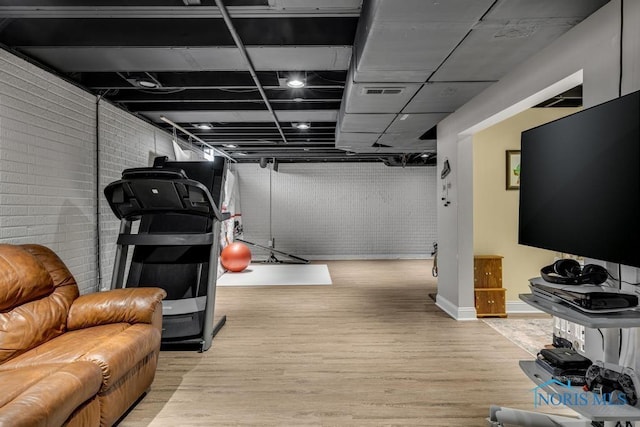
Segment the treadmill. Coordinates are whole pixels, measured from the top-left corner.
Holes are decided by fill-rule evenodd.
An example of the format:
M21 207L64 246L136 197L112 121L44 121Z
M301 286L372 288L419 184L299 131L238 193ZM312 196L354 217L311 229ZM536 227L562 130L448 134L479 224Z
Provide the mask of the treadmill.
M222 316L214 325L215 300L220 233L220 222L229 218L229 214L221 214L218 207L222 198L226 163L224 158L217 158L213 161L189 162L179 162L167 161L166 157L158 157L153 167L126 169L122 174L122 179L109 184L103 191L113 212L121 221L111 285L112 288L153 286L163 288L167 293L167 297L163 302L162 344L197 344L203 352L210 348L213 338L226 322L226 316ZM134 247L125 284L129 245ZM132 232L132 224L139 222L137 232Z

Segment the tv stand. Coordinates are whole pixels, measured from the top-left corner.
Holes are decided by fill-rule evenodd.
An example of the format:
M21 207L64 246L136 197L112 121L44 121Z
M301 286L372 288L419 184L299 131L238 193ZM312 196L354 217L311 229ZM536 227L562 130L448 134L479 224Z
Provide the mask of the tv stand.
M513 425L527 427L560 427L593 426L592 422L600 422L606 427L612 427L634 425L633 421L640 421L640 408L627 405L603 405L593 401L595 394L589 392L586 397L593 400L574 405L568 402L567 406L578 414L577 418L551 415L496 406L492 406L487 421L489 426L496 427L509 426ZM554 302L529 294L519 294L520 299L532 306L548 314L591 328L602 329L606 356L612 350L606 347L611 346L612 340L608 339L614 328L635 328L640 327L640 312L634 311L600 314L585 313L559 302ZM580 387L572 387L568 388L552 382L552 376L547 372L539 367L534 360L519 362L520 367L527 376L546 393L580 393L584 390Z

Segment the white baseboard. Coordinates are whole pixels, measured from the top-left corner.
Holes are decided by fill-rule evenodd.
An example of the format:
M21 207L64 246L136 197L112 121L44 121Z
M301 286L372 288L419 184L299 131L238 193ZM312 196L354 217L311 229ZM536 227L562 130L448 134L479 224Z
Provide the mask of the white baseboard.
M454 319L460 321L477 320L476 311L474 307L459 307L449 301L443 297L439 293L436 297L436 305L442 310Z
M545 313L542 311L537 309L526 303L522 301L506 301L506 310L508 314L516 314L520 313L524 314Z
M436 306L437 306L451 317L457 320L475 320L477 319L475 307L458 307L446 299L439 295L436 296ZM544 314L544 312L533 307L522 301L506 301L506 310L508 314Z

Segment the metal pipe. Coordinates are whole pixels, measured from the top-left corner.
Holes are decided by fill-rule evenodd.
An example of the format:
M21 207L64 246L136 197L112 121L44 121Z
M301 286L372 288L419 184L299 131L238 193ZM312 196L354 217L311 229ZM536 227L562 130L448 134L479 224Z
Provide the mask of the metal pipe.
M267 108L271 114L274 120L274 122L282 138L283 143L287 144L288 142L280 125L277 117L259 80L256 72L251 60L248 55L246 49L235 28L228 12L222 0L215 0L216 3L233 39L237 46L248 67L250 73L264 101Z
M228 153L213 146L203 140L172 121L161 115L160 119L165 122L189 136L199 142L223 156L235 163L237 161L231 157Z
M100 145L101 141L100 134L100 102L103 96L99 94L96 98L95 120L96 120L95 128L96 140L96 155L95 162L96 174L95 172L96 180L95 192L96 202L96 226L95 230L96 234L95 242L95 246L96 281L96 291L102 291L101 258L101 226L101 209L100 202L101 198L100 183L101 174L100 161Z

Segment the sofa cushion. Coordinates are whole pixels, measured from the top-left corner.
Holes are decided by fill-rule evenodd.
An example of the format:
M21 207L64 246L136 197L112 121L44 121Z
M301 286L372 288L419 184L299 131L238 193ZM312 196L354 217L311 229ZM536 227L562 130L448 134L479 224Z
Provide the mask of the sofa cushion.
M18 246L2 244L0 248L0 364L65 332L67 315L71 304L78 296L78 289L72 275L57 256L47 248L37 245L28 245Z
M67 321L67 329L72 330L113 323L153 323L155 314L162 311L161 301L167 295L163 289L148 287L150 288L134 288L114 289L109 291L92 293L81 296L74 301L70 308Z
M39 261L28 252L17 246L2 244L0 248L0 311L4 311L52 293L54 288L53 281L49 273Z
M139 324L117 323L70 331L41 345L36 349L26 352L4 364L0 365L0 371L48 363L60 363L78 361L91 361L101 369L102 375L102 390L106 390L142 359L159 348L161 335L157 328L149 324Z
M66 427L78 427L99 426L101 421L101 409L102 409L98 395L96 395L90 400L86 402L74 411L74 412L65 422L63 426Z
M0 372L0 383L3 391L0 395L0 426L22 427L61 425L84 403L92 399L97 393L101 384L101 372L95 364L88 362L77 362L69 364L48 364Z

